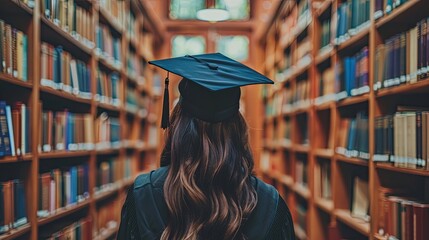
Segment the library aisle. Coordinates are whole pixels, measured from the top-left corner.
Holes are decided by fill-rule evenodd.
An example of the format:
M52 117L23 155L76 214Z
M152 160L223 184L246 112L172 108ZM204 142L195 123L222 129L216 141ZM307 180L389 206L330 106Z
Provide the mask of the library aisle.
M137 176L159 167L165 132L160 128L165 72L148 64L149 60L217 52L248 65L273 80L275 84L267 86L254 85L241 90L240 110L249 125L250 142L255 162L255 174L266 182L275 186L291 210L297 239L328 240L352 239L403 240L429 240L429 86L429 0L88 0L0 0L0 240L19 239L115 239L119 228L121 209L129 188ZM177 103L179 76L170 75L170 107ZM204 13L211 10L219 10L213 15Z

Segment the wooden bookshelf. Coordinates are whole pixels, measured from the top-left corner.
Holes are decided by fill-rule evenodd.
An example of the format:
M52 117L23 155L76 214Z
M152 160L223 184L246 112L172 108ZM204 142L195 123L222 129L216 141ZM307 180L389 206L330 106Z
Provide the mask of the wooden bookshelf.
M121 21L101 6L99 1L85 0L78 0L76 5L89 13L87 26L94 26L91 37L92 44L78 36L73 35L46 17L42 10L41 1L35 0L32 9L20 0L6 0L1 3L0 19L28 35L27 65L28 69L27 82L5 73L0 73L0 100L10 105L18 101L22 102L32 110L30 115L31 153L20 156L10 156L0 157L0 175L4 181L21 176L25 185L27 217L29 223L0 235L0 240L19 239L39 239L42 227L44 234L53 231L46 227L55 222L62 221L66 222L75 221L77 215L85 218L98 219L97 211L108 203L115 201L121 206L129 187L133 184L135 177L156 167L160 148L160 131L151 131L157 136L150 136L149 125L157 124L161 103L159 96L152 93L156 69L149 65L135 76L129 76L127 72L127 60L131 50L141 62L163 57L159 49L165 37L163 25L156 21L148 5L137 0L118 1L124 6L125 18L129 12L134 13L136 30L136 40L127 34L127 21ZM119 143L106 148L70 151L56 150L45 152L41 148L39 127L41 116L38 103L42 103L43 110L62 111L66 109L73 113L89 114L94 122L101 113L105 112L110 116L117 118L121 126ZM39 185L39 174L64 166L87 163L89 170L88 177L89 197L79 203L58 209L45 217L37 217L39 193L42 191ZM61 46L75 58L87 64L91 72L90 81L90 98L85 98L62 90L58 90L41 84L42 77L41 48L43 42L56 46ZM107 26L110 32L119 39L119 45L121 68L102 55L98 55L97 48L95 26L101 23ZM119 104L115 105L97 100L97 69L108 74L116 71L119 76ZM96 194L95 190L99 173L98 164L113 157L117 167L113 172L120 178L113 183L111 188L106 188ZM148 109L145 114L127 112L126 90L127 86L135 91L137 96L151 99L147 106L137 104L137 110ZM114 220L118 223L117 227L108 229L101 235L93 236L94 239L110 239L115 236L120 222L119 218ZM138 136L127 134L125 125L139 133ZM153 36L143 43L139 39L142 33ZM126 141L139 142L130 148L125 146ZM125 164L130 164L131 173L125 173ZM152 137L156 139L150 146L147 144ZM94 233L99 231L92 220ZM95 136L95 129L91 129L91 133ZM145 80L139 83L137 78Z
M289 18L301 18L295 13L303 0L298 1L281 1L277 10L258 37L266 56L260 61L264 66L265 75L276 81L275 85L264 88L262 95L266 109L275 109L279 106L272 106L272 100L286 89L291 89L306 75L309 82L310 104L304 111L295 107L290 108L287 96L280 101L281 113L266 115L263 127L264 135L262 160L259 166L264 166L263 179L277 187L289 206L295 221L295 231L298 239L333 239L388 239L379 234L380 211L379 202L380 192L391 188L404 190L413 189L422 201L429 201L429 170L398 167L393 164L374 161L376 137L376 118L394 113L397 105L429 107L428 103L425 99L429 99L429 78L420 79L414 83L406 83L388 88L374 89L376 48L391 37L415 27L420 20L428 18L429 2L408 0L378 19L374 15L376 0L369 0L370 8L369 21L364 22L353 31L348 31L343 39L335 39L338 10L345 0L309 0L311 19L310 24L304 28L297 25L284 27L291 22ZM335 91L331 96L321 96L320 91L322 74L327 69L334 68L347 57L353 56L364 47L368 47L368 89L342 99ZM352 151L337 151L340 146L341 125L343 120L353 118L360 113L368 114L368 131L367 135L368 151L357 155ZM352 193L355 175L368 184L369 222L352 216ZM310 54L312 61L304 67L297 66L299 60L296 56L300 43L306 34L313 40ZM330 198L323 198L319 177L322 164L329 166ZM306 189L297 182L297 163L305 161L307 180ZM280 149L274 143L283 141L285 127L284 117L290 118L290 141ZM330 43L322 47L323 23L330 19ZM299 218L297 208L303 204L306 208L305 227L298 225ZM283 65L290 51L292 55L291 67ZM307 135L309 145L303 145L302 138ZM404 182L404 178L411 179Z

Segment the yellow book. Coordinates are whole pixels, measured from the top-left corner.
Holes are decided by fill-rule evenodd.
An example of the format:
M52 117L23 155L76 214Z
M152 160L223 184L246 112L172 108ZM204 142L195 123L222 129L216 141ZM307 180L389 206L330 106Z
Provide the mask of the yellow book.
M23 40L23 34L21 31L17 31L17 62L17 77L20 79L24 78L23 77Z

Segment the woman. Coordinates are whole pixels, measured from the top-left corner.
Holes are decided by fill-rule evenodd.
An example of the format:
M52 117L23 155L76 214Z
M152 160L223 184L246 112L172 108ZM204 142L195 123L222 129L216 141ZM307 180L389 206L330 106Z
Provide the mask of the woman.
M272 81L247 67L220 54L206 54L150 62L153 64L184 77L179 85L181 97L173 111L171 121L168 121L168 106L164 104L163 127L170 126L167 132L165 145L161 159L161 168L138 177L130 189L122 211L122 217L117 239L153 239L172 240L187 239L191 240L254 239L295 239L293 225L289 210L283 200L272 186L266 184L252 175L254 163L248 140L248 129L244 119L239 111L240 86L261 83L272 83ZM168 96L168 78L167 77L165 97ZM164 103L169 102L166 97Z

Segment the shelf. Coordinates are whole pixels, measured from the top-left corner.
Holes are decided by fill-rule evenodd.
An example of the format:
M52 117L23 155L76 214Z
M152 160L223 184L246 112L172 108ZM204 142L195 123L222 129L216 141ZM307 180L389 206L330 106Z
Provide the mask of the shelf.
M45 39L42 37L42 41L47 41L51 44L56 45L62 45L67 51L71 53L76 54L76 50L86 54L87 57L90 57L92 53L92 50L94 46L90 47L87 46L67 32L63 30L48 19L42 16L41 19L41 36L50 36L51 37ZM55 42L49 42L53 40Z
M376 163L376 168L394 172L402 173L407 174L416 175L425 177L429 177L429 170L419 169L404 168L396 167L392 165L385 163L378 163L377 165Z
M86 200L73 206L61 208L62 209L57 209L57 211L53 214L45 218L38 219L38 226L41 226L52 222L60 219L66 216L77 212L83 209L88 206L89 206L90 201L88 200Z
M31 228L31 225L28 223L24 225L15 229L13 229L6 233L0 235L0 240L10 240L15 239L25 234L30 232Z
M404 3L400 7L393 9L391 13L380 18L376 21L375 25L378 30L383 32L388 30L392 35L396 31L401 31L401 28L407 27L411 24L415 24L418 21L423 17L427 16L427 11L423 10L428 8L429 4L425 1L422 0L418 1L412 0Z
M98 235L92 239L96 240L105 240L110 239L115 236L119 229L119 223L118 226L113 228L106 229L102 234Z
M295 183L293 187L293 189L298 195L307 200L310 199L311 195L309 188L304 186L303 185L299 183Z
M368 160L365 160L357 158L351 157L351 158L344 156L340 154L335 154L335 156L338 161L361 166L368 167Z
M292 146L292 150L295 152L300 153L308 153L310 149L310 146L308 145L297 144L293 144Z
M297 239L302 240L306 240L307 238L306 232L297 224L294 224L294 228L295 234Z
M110 188L105 190L101 190L101 192L97 192L94 194L94 198L96 202L98 202L110 197L118 193L118 189L119 190L121 186L119 183L115 183L113 184L115 185Z
M39 158L42 159L47 159L66 158L85 157L89 157L91 152L89 151L54 151L52 152L44 152L39 154Z
M41 95L44 94L52 96L56 98L67 100L73 102L90 105L91 103L91 99L87 99L78 97L72 94L62 91L53 89L53 88L48 87L44 86L40 86Z
M99 108L103 110L106 110L112 112L119 113L121 110L121 108L117 106L110 104L102 102L97 102L96 105L97 103L97 108Z
M96 150L96 154L99 155L108 155L119 154L119 149L121 148L107 148L109 149Z
M275 173L268 173L270 177L276 180L284 185L290 187L291 189L294 185L294 182L292 176L277 172L273 172Z
M281 148L286 149L284 150L288 150L292 149L292 144L290 140L281 140L279 144Z
M370 27L368 26L364 28L355 35L351 37L347 40L339 45L337 51L340 52L346 51L350 49L354 50L357 47L364 46L366 42L366 45L368 45L368 43L369 37Z
M133 184L134 183L134 179L139 175L135 176L134 178L131 178L127 180L123 180L121 186L122 189L127 188Z
M321 49L320 50L317 56L315 57L315 61L316 65L320 65L328 60L335 54L335 50L332 46L328 45L329 46L326 46Z
M429 78L425 78L427 79L419 80L418 82L396 86L388 88L383 88L375 92L375 96L378 98L382 97L389 96L404 94L423 93L427 93L429 90Z
M102 22L107 24L115 31L120 34L121 34L125 31L124 30L123 26L119 23L117 19L106 10L102 7L100 5L99 10L100 21L101 19L102 21Z
M355 230L366 236L369 236L370 230L370 225L369 223L357 218L353 218L349 210L339 209L333 211L335 215L339 220Z
M29 162L32 160L33 156L32 154L27 154L23 156L9 156L1 157L0 160L0 164L9 163Z
M31 82L20 80L22 79L16 78L8 74L2 73L0 73L0 85L4 83L6 83L24 88L28 90L30 90L33 88L33 84Z
M328 10L332 3L332 0L325 0L316 8L315 13L319 18L322 15Z
M315 204L322 210L330 214L331 213L333 212L334 208L334 204L332 200L328 199L320 198L321 197L316 197L315 200Z
M344 107L348 106L362 103L367 102L368 102L369 96L369 94L366 94L357 96L351 97L349 97L345 99L338 102L337 101L337 106L340 107Z
M31 8L26 4L21 1L17 0L9 0L7 1L2 1L2 8L7 9L9 13L15 14L19 14L23 13L29 16L33 15L33 9Z
M120 66L116 66L114 62L110 62L116 60L111 60L105 59L107 58L101 55L98 55L96 59L97 59L99 64L105 69L106 69L110 72L121 72L122 62Z
M316 110L317 111L323 111L328 110L332 107L335 106L335 102L336 102L333 98L331 99L321 100L320 103L316 103L316 100L314 105ZM334 95L329 95L332 96Z
M323 149L319 148L314 150L314 154L318 157L329 159L333 157L334 155L334 150L332 149Z

